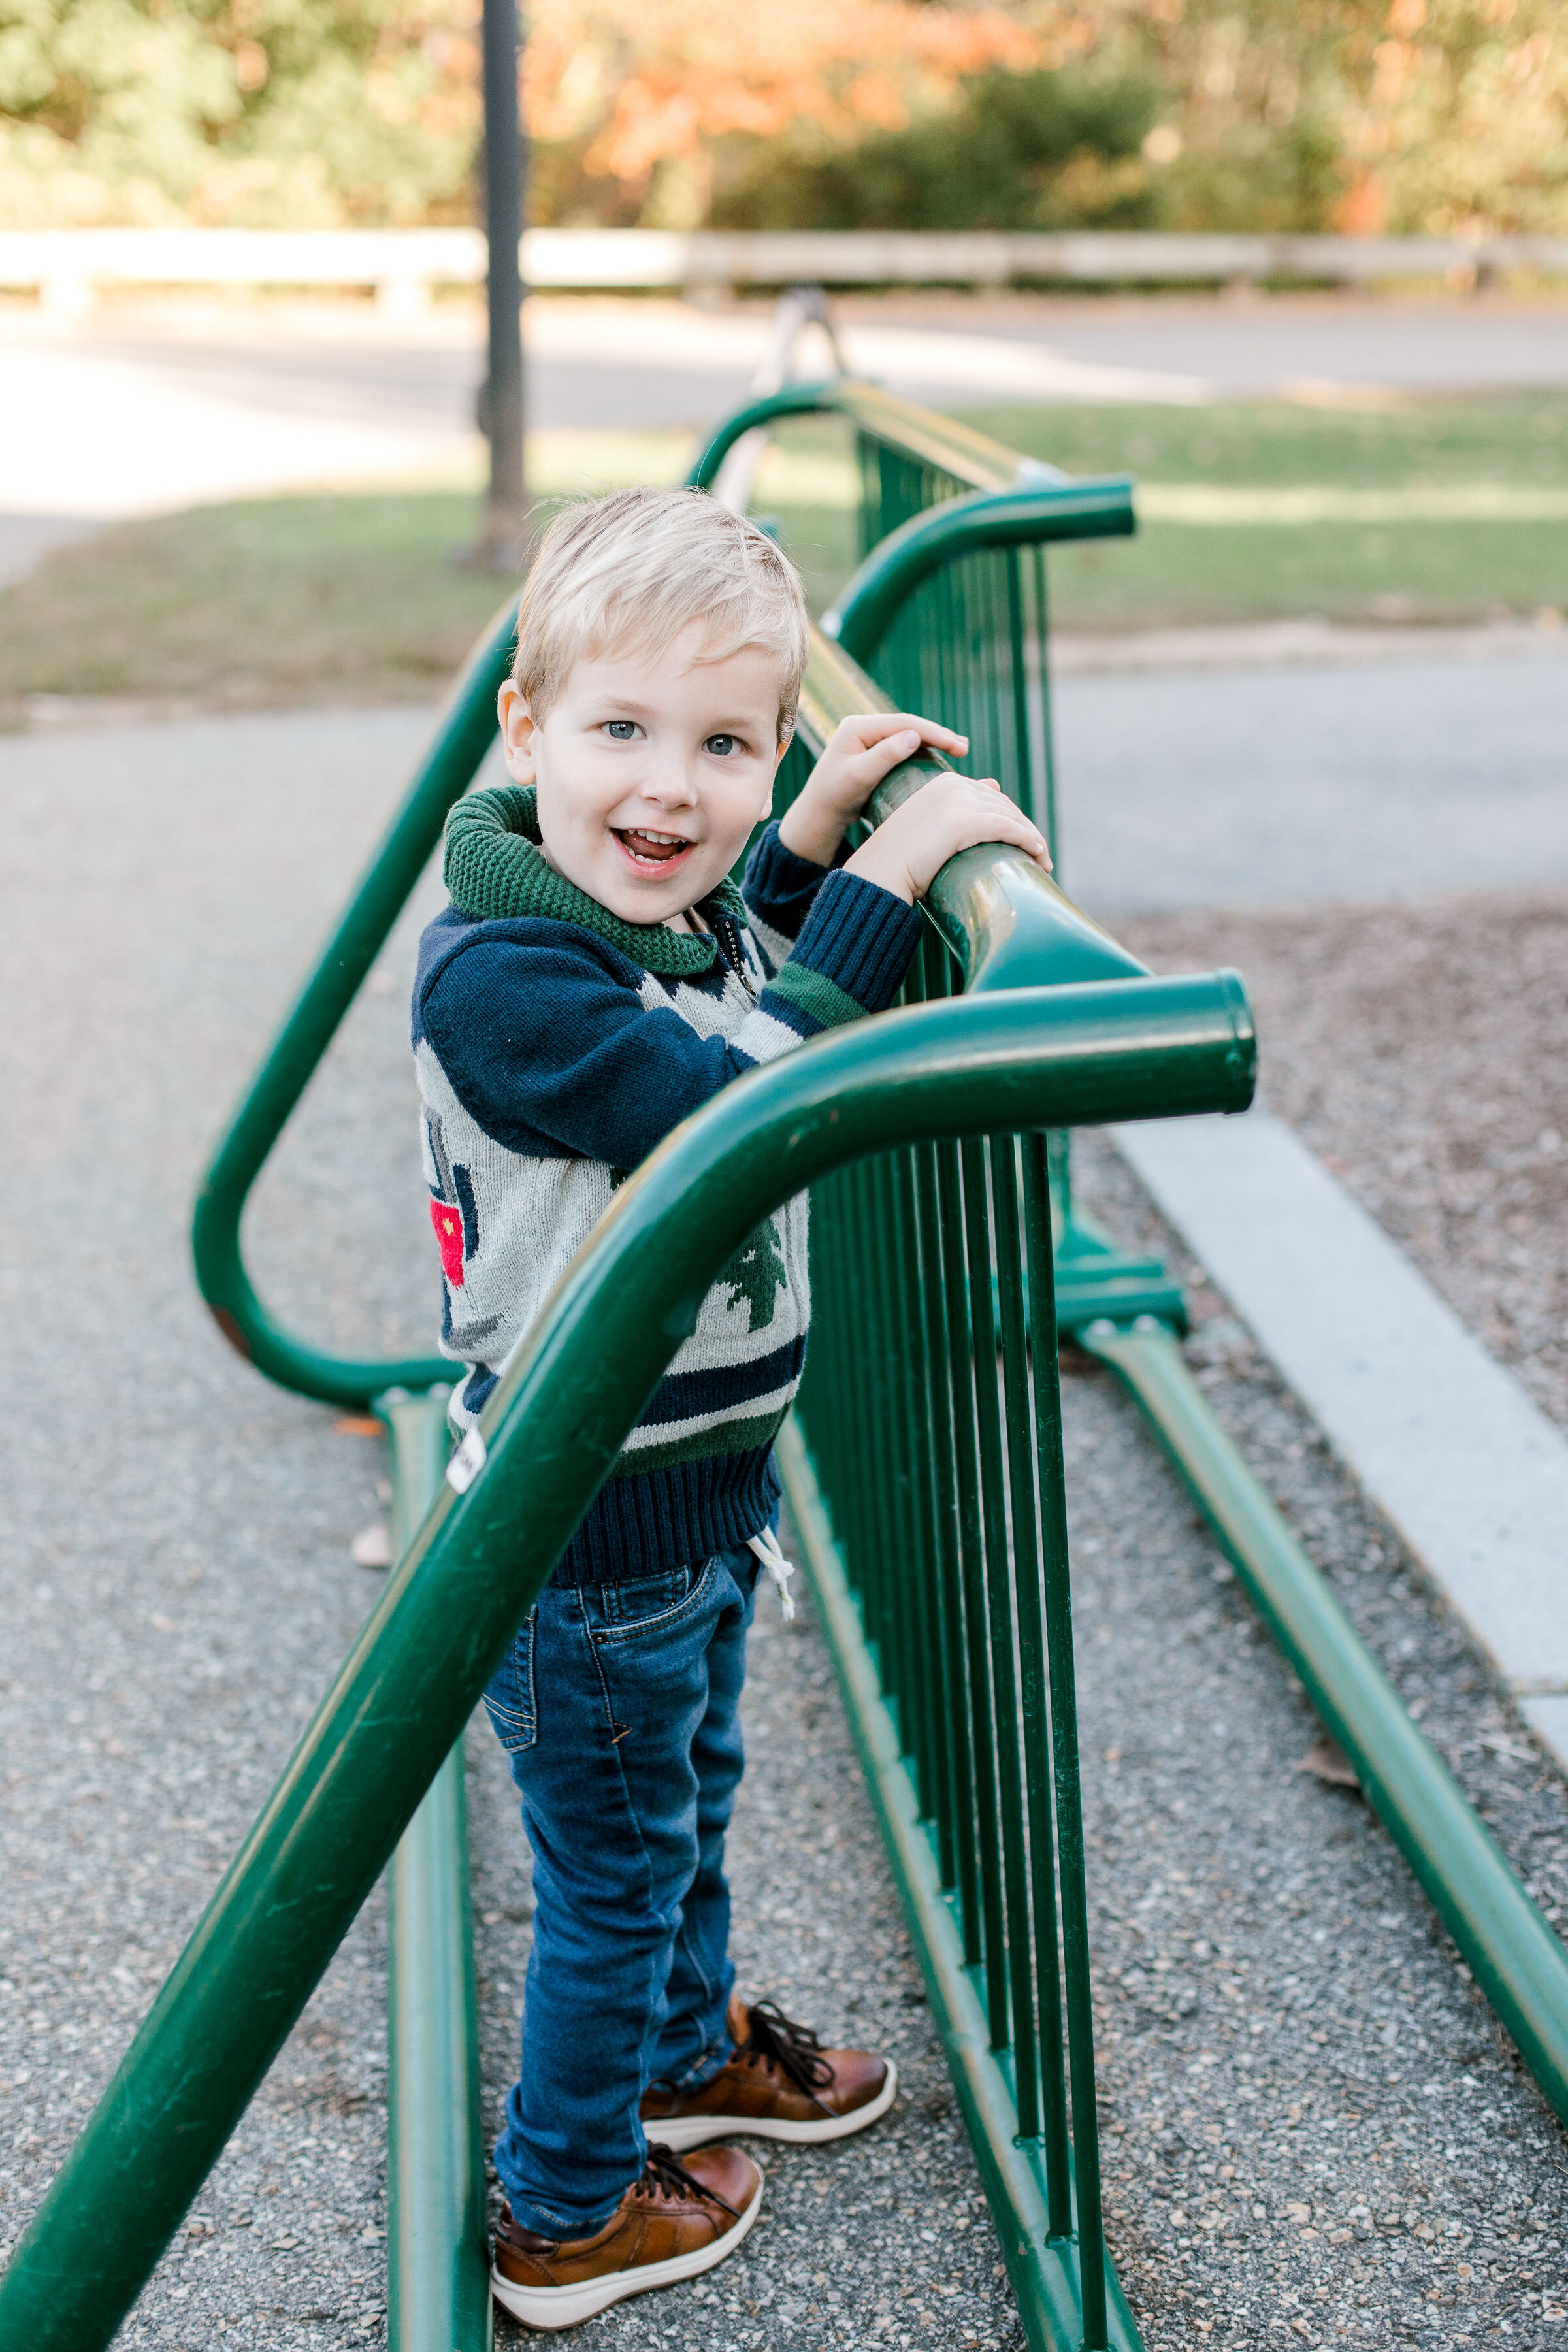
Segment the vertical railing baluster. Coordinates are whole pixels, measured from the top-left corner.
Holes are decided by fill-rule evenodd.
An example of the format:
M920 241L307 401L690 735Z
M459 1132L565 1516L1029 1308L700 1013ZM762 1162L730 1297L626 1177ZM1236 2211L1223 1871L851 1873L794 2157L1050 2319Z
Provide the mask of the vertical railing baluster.
M865 1254L877 1299L867 1341L877 1360L874 1383L877 1392L879 1471L876 1523L869 1538L876 1552L879 1639L898 1696L898 1717L903 1748L918 1758L921 1750L920 1665L914 1622L907 1602L907 1578L902 1565L910 1539L907 1523L908 1428L900 1396L908 1346L900 1326L895 1258L890 1230L890 1171L885 1156L864 1164Z
M1005 550L1006 597L1010 685L1016 766L1016 797L1027 814L1035 815L1036 804L1030 730L1020 559L1017 548Z
M962 1601L980 1876L981 1914L969 1958L985 1962L988 1999L1005 2003L1005 1974L1000 1959L1004 1947L994 1734L990 1687L984 1555L963 1232L963 1194L957 1145L945 1141L935 1146L940 1220L939 1242L946 1311L957 1482Z
M978 1433L994 1702L1005 1940L991 1971L1006 1991L991 2019L993 2048L1012 2044L1020 2132L1037 2131L1037 2053L1030 1961L1028 1885L1023 1771L1019 1740L1013 1595L993 1276L987 1150L983 1140L970 1139L961 1146L973 1349L973 1369Z
M876 1643L879 1633L879 1582L872 1534L880 1450L879 1384L876 1380L865 1317L874 1310L875 1279L865 1255L864 1162L842 1171L844 1243L835 1307L845 1334L847 1382L841 1404L853 1413L857 1432L850 1478L853 1488L850 1519L857 1559L857 1588L868 1638ZM891 1683L883 1661L883 1678Z
M842 1171L815 1188L813 1207L817 1229L813 1249L820 1273L817 1287L826 1307L820 1335L826 1343L826 1364L821 1409L812 1423L826 1463L833 1466L828 1490L834 1498L835 1524L852 1584L858 1582L859 1560L853 1521L856 1485L849 1475L844 1423L848 1402L854 1393L852 1369L847 1358L848 1330L842 1306L845 1274L844 1178Z
M1036 812L1059 868L1061 861L1058 845L1059 814L1056 788L1056 771L1050 686L1047 662L1048 631L1047 579L1044 548L1037 545L1031 550L1034 594L1034 626L1037 701L1043 790L1043 817Z
M961 1916L978 1916L978 1883L972 1826L973 1806L961 1618L957 1610L957 1514L944 1311L934 1236L937 1214L931 1147L910 1147L904 1159L910 1213L908 1245L918 1409L914 1426L928 1537L924 1578L935 1748L932 1774L937 1797L938 1857L943 1888L957 1891ZM905 1003L925 1002L946 953L933 934L928 933L905 981Z
M1053 1751L1068 2042L1085 2352L1104 2352L1107 2315L1086 1879L1079 1778L1059 1377L1058 1364L1048 1179L1044 1137L1032 1133L1024 1142L1025 1225Z
M939 1239L941 1217L934 1145L924 1144L914 1151L932 1466L938 1536L937 1600L941 1617L941 1650L944 1676L952 1850L948 1884L956 1888L966 1961L980 1956L981 1906L976 1841L973 1742L970 1729L960 1565L959 1509L950 1380L948 1376L949 1341Z
M902 1230L903 1208L900 1184L900 1155L889 1155L877 1161L879 1226L879 1274L884 1291L883 1337L889 1370L889 1412L897 1444L896 1480L885 1539L887 1607L897 1618L901 1664L900 1719L906 1749L913 1759L921 1815L931 1815L935 1809L929 1685L930 1663L923 1628L922 1594L917 1567L924 1539L917 1510L917 1484L911 1445L913 1423L913 1344Z
M952 1851L951 1885L956 1886L966 1960L978 1959L981 1946L982 1913L976 1831L974 1744L969 1714L969 1677L965 1652L957 1456L950 1370L952 1349L941 1245L942 1210L935 1144L926 1143L914 1149L921 1275L938 1542L937 1597L941 1618ZM924 1001L949 994L947 952L933 934L928 934L921 954L918 987Z
M901 1344L899 1358L903 1375L900 1391L907 1458L907 1551L900 1566L910 1593L920 1685L920 1741L916 1751L921 1813L937 1827L939 1866L944 1886L952 1883L952 1822L950 1776L946 1766L945 1708L941 1638L942 1617L936 1584L940 1571L931 1484L929 1449L924 1440L930 1410L923 1378L927 1363L921 1287L912 1158L907 1150L893 1156L890 1170L895 1266L894 1278Z
M1023 1275L1016 1138L994 1139L991 1162L994 1231L996 1251L1020 1686L1021 1730L1029 1828L1029 1870L1034 1933L1033 1968L1039 2039L1039 2107L1035 2118L1026 2120L1023 2074L1019 2080L1020 2136L1040 2135L1043 2144L1049 2232L1065 2239L1071 2231L1071 2197L1055 1865L1055 1834L1036 1478L1036 1452L1029 1392L1028 1345Z
M973 625L980 642L970 664L969 701L977 720L983 719L984 749L977 762L1016 799L1016 779L1011 769L1000 716L1005 709L1000 670L1001 629L996 597L1000 567L1005 563L1005 553L988 550L970 560L976 587L976 610Z

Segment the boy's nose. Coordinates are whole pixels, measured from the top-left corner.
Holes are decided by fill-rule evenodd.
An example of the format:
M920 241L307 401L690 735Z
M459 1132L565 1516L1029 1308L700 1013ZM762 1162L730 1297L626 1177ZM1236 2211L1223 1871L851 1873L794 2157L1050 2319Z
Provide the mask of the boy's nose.
M689 765L677 757L649 767L640 781L640 787L644 796L662 808L690 807L697 800L695 778Z

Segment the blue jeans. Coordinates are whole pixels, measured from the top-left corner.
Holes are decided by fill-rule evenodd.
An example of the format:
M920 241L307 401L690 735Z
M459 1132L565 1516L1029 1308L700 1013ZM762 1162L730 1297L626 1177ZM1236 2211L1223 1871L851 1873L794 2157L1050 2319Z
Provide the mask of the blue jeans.
M509 2096L495 2165L518 2223L556 2240L587 2236L608 2221L646 2160L638 2103L651 2081L695 2088L719 2071L732 2050L724 2018L734 1976L727 1955L731 1902L722 1867L724 1837L744 1762L738 1713L759 1562L744 1546L693 1565L615 1584L546 1587L485 1696L510 1764L534 1860L535 1930L526 1981L520 2080Z

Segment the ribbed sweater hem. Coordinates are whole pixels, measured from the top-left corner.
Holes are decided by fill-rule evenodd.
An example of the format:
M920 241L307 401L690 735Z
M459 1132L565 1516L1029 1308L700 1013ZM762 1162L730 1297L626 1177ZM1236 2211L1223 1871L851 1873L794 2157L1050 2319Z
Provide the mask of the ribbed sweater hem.
M743 1543L768 1523L781 1493L770 1447L731 1455L710 1456L659 1470L611 1478L591 1505L552 1574L553 1584L571 1586L617 1582L697 1562Z

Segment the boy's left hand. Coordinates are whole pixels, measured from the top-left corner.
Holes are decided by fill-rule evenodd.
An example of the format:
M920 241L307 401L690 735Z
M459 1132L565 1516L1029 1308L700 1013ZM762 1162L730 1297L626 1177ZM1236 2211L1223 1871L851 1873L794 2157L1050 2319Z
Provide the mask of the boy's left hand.
M891 770L929 745L950 756L962 756L968 751L968 739L926 719L905 713L853 714L840 721L797 799L780 822L779 837L784 846L804 858L825 866L831 864L850 821L861 814L873 790Z

